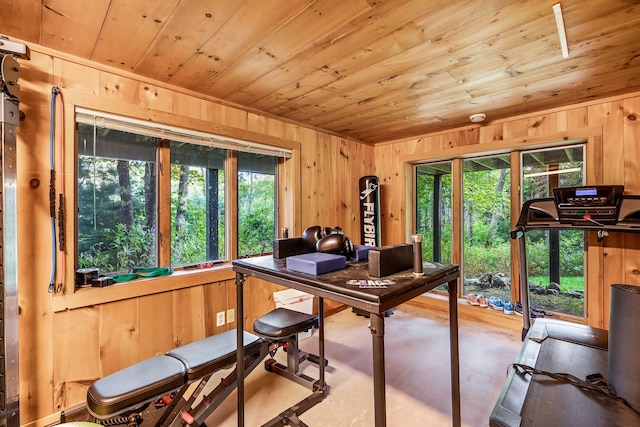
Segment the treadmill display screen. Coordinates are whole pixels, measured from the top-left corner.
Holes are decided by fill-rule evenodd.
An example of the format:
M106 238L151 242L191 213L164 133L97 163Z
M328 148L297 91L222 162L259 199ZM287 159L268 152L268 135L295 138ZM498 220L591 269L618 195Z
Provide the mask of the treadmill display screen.
M617 224L624 186L620 185L606 185L604 186L576 187L553 188L554 200L558 214L558 218L561 223L570 223L576 225L588 223L603 224Z
M582 188L580 189L576 189L575 194L577 196L597 196L598 193L596 188Z

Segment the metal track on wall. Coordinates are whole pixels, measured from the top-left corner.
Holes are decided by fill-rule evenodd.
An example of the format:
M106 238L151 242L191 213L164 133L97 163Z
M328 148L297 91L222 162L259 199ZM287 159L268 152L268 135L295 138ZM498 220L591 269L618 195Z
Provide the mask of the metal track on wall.
M16 128L19 123L19 110L20 88L17 83L20 70L17 58L29 59L29 49L24 45L12 42L5 38L0 38L0 157L1 161L0 176L0 242L0 324L0 426L20 427L19 408L18 332L18 325L17 222L17 195Z

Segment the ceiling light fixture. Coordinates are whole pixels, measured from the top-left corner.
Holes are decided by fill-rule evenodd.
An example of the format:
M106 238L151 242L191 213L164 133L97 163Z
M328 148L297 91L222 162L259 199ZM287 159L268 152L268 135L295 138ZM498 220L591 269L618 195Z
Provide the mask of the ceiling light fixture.
M486 118L486 114L482 113L476 113L478 114L473 114L469 117L470 121L474 123L478 123L483 122Z
M563 17L560 3L556 3L558 4L553 5L553 9L557 26L561 46L562 54L564 58L568 58L569 54L565 29Z

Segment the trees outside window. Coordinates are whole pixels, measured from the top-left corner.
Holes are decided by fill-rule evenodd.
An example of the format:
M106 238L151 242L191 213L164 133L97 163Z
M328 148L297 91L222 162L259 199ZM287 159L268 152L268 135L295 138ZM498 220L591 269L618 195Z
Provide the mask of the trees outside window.
M254 255L261 255L272 251L273 241L276 236L276 178L277 158L273 156L239 152L238 157L238 257L244 257Z
M423 247L423 259L449 263L461 258L463 283L461 295L482 294L487 297L496 296L504 300L511 300L519 291L513 288L511 251L515 244L511 239L511 229L517 218L511 218L512 169L521 171L518 187L523 200L514 200L519 205L528 199L552 197L552 188L584 185L584 144L562 147L521 152L519 165L511 165L512 154L459 159L423 164L415 166L415 230L424 236ZM529 288L532 306L543 310L584 317L585 277L585 235L583 231L562 230L558 231L531 231L526 233ZM462 183L462 194L457 194L452 185L452 171L457 167L461 167ZM458 200L462 208L460 224L453 224L452 207ZM460 249L453 245L453 230L459 228L462 234Z
M510 155L465 159L463 163L463 260L462 273L464 280L462 294L481 293L485 296L496 296L507 300L511 300L511 282L510 278L511 266L510 239L511 203L510 190L511 186Z
M533 307L580 317L584 317L585 265L585 232L580 230L557 230L549 231L535 230L526 233L526 239L530 301ZM584 182L584 146L579 146L522 152L522 185L523 202L532 199L552 197L552 189L558 187L567 187L582 186Z
M94 133L94 127L84 124L78 124L78 264L79 268L96 267L105 272L122 271L137 267L152 267L157 265L156 212L156 139L112 129L101 129Z
M77 163L77 268L98 268L101 274L126 272L132 269L164 266L179 267L208 265L212 261L270 253L276 233L277 167L280 156L287 156L286 150L219 139L211 135L156 124L152 127L138 120L117 118L109 115L98 116L84 112L76 113L78 146ZM227 229L229 211L238 216L237 228L229 233ZM238 189L236 197L229 197L227 186ZM227 242L228 235L237 242L237 248Z
M452 162L447 162L416 166L416 232L423 235L422 251L424 260L451 263L452 259Z
M224 241L225 231L225 161L227 154L226 149L179 142L171 142L171 236L172 240L171 251L171 265L180 265L201 263L206 261L224 259L225 249Z

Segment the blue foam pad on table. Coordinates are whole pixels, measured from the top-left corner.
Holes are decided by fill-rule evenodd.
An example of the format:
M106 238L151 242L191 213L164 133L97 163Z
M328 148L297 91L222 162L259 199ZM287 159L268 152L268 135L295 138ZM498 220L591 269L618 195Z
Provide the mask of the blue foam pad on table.
M341 255L318 252L311 253L292 256L286 258L286 265L287 269L308 274L315 275L322 274L345 268L346 266L346 257Z
M354 261L358 261L367 260L368 258L369 250L373 248L373 246L361 245L354 245L353 248L353 252L350 257L350 259Z

